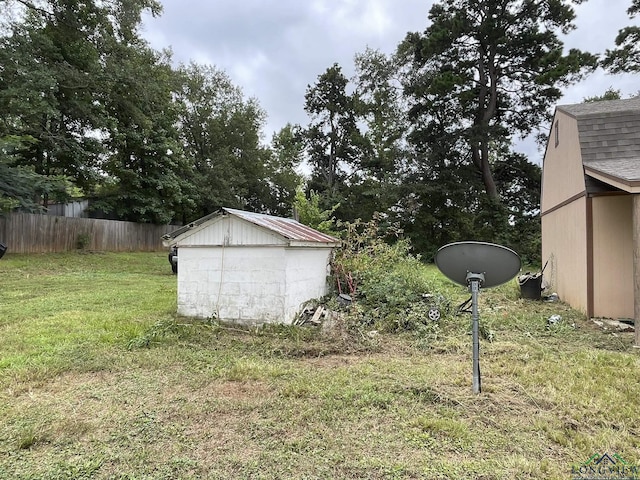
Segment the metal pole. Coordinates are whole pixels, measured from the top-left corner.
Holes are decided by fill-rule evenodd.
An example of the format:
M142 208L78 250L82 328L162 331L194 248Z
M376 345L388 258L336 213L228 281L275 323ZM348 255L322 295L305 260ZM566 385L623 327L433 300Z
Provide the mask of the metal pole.
M479 324L478 303L479 281L476 279L472 279L470 285L472 296L472 326L473 348L473 393L478 395L481 391L481 383L479 361Z

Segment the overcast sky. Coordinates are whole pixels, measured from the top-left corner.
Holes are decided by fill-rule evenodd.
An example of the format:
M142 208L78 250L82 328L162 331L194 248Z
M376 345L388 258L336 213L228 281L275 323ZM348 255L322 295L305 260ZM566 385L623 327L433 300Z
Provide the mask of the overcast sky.
M256 97L268 116L264 139L269 142L272 134L289 122L306 125L309 120L303 108L305 91L332 63L338 63L348 77L353 75L353 56L369 47L391 54L408 32L423 31L427 26L427 15L433 0L161 0L164 7L162 17L145 19L142 34L155 49L171 48L175 64L193 61L214 66L226 72L237 86L241 87L246 97ZM596 54L612 47L618 30L633 23L625 13L632 0L590 0L576 7L578 28L564 39L566 47L577 47ZM610 87L619 89L625 97L640 91L640 83L630 75L612 76L597 72L587 80L568 89L561 104L578 103L588 96L601 95ZM541 155L531 141L518 142L519 149L529 156L529 160L539 164Z

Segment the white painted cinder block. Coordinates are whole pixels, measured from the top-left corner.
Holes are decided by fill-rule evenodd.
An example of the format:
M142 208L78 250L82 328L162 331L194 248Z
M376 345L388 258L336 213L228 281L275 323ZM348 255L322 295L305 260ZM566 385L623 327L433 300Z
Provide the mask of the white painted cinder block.
M249 324L272 323L292 323L301 307L307 300L324 296L328 290L326 280L331 249L327 248L289 248L269 246L213 247L183 247L179 249L178 288L178 314L203 318L215 317L221 320Z

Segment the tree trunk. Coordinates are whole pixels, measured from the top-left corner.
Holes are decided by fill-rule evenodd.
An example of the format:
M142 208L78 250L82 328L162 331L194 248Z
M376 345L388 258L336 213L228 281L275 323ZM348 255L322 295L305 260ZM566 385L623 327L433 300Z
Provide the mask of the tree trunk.
M482 146L481 165L481 170L483 182L485 186L485 190L488 195L493 199L500 201L500 197L497 188L493 175L489 161L489 157L488 146L484 141Z
M490 165L489 160L488 146L483 142L481 145L472 145L472 159L474 164L480 173L487 195L499 202L500 198Z

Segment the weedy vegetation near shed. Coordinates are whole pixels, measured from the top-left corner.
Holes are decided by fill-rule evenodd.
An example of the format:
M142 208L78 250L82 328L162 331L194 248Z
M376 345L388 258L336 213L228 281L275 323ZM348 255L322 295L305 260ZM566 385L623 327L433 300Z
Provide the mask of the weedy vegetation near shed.
M176 279L167 266L165 253L80 253L36 255L6 255L0 264L0 479L93 479L310 478L429 479L571 478L571 472L597 453L616 454L630 466L640 463L640 433L637 420L640 409L640 357L631 335L603 331L563 304L521 300L516 282L480 293L481 320L487 337L481 341L482 394L472 395L470 316L449 311L431 331L418 306L417 291L442 294L455 306L467 299L469 293L445 280L434 267L407 256L401 245L392 249L377 244L376 262L352 251L348 272L362 289L336 329L323 333L321 328L278 326L248 328L176 317ZM562 321L548 325L550 315L561 315ZM408 308L396 300L407 297ZM384 274L382 279L373 277L375 270Z

